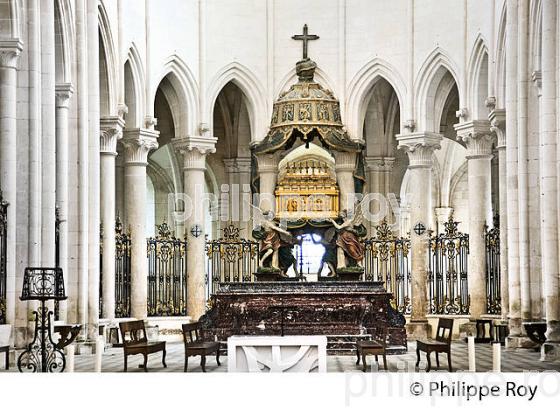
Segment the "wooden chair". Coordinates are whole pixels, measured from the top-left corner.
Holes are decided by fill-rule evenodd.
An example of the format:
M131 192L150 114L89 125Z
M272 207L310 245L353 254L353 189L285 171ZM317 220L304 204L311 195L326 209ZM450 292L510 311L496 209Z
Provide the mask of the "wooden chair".
M185 350L184 372L187 372L188 366L188 360L189 356L201 356L201 363L202 371L206 372L205 366L206 362L206 356L209 355L216 354L216 360L219 367L221 364L219 359L220 357L220 342L212 342L204 341L201 335L201 326L199 322L192 322L194 323L182 324L182 331Z
M124 352L124 371L127 372L127 360L129 355L143 354L144 358L143 368L146 373L148 370L147 365L148 359L148 355L161 351L162 351L162 363L165 368L167 367L165 362L166 352L166 342L149 342L147 339L145 327L143 320L139 320L135 321L128 321L119 323L122 339L122 344Z
M380 354L383 358L384 369L387 370L386 348L387 342L387 326L380 326L371 329L372 340L358 340L356 343L357 360L356 365L360 365L360 358L362 359L363 365L363 371L365 372L367 367L366 358L369 355L374 355L377 363L378 363L378 357Z
M5 354L5 370L9 370L9 346L0 346L0 353L4 352Z
M453 324L454 319L440 318L438 324L435 340L418 340L417 343L416 353L417 357L416 367L418 367L420 362L420 352L422 351L426 352L427 362L427 372L431 371L431 362L430 358L431 352L436 352L436 362L438 369L440 365L439 360L439 353L447 353L449 372L452 372L451 351L451 344Z

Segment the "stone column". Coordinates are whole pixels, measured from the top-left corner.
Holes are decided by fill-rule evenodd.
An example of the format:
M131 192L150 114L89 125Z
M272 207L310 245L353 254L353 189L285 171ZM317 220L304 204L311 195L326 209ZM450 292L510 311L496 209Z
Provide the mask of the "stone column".
M8 324L15 324L15 309L17 297L16 282L16 210L17 192L16 179L17 173L16 128L17 76L16 69L18 58L22 50L22 44L18 39L0 40L0 177L0 185L3 195L3 199L9 203L7 211L7 235L6 239L7 249L6 259L7 277L6 287L7 293L6 319Z
M122 133L125 123L122 118L116 116L101 118L100 125L100 168L101 176L100 180L101 184L101 223L103 227L102 252L103 277L101 283L103 303L102 317L111 320L115 319L115 267L116 245L115 229L116 193L115 170L115 159L117 155L117 141L122 137Z
M542 346L541 355L544 360L560 358L560 318L559 293L560 285L559 281L558 238L558 198L557 139L558 135L557 112L557 49L557 0L543 0L542 23L542 86L541 108L542 128L541 132L540 157L542 161L541 189L542 195L542 217L541 228L543 232L542 254L545 304L547 325L547 342Z
M508 346L518 346L516 339L524 334L521 317L521 295L519 253L519 215L518 192L518 152L517 129L517 62L518 46L517 48L518 23L517 0L507 0L508 15L506 29L506 112L510 114L506 123L506 161L507 183L506 187L507 195L507 229L508 263L509 305L509 331Z
M252 238L251 206L250 208L251 200L251 157L237 157L236 162L240 194L239 201L239 209L241 236L247 238Z
M491 131L495 133L497 137L499 188L499 204L500 226L500 271L501 293L501 314L503 319L507 319L509 310L508 264L507 227L508 222L507 213L507 181L506 158L505 110L501 109L495 109L489 114L489 119L491 123Z
M406 152L409 158L408 170L410 174L410 184L412 197L410 201L411 240L412 290L412 307L411 320L406 331L413 340L428 336L429 328L426 316L428 307L427 290L427 277L429 250L429 241L428 232L431 209L432 189L432 169L433 165L432 156L435 150L441 148L440 143L443 137L439 134L430 132L414 133L397 135L398 147ZM414 228L420 224L424 225L425 231L419 235Z
M368 193L375 194L383 194L384 189L383 172L383 157L365 157L365 162L368 178ZM380 202L376 199L369 202L369 211L372 217L379 215L380 207ZM369 218L369 235L371 236L375 234L375 227L381 222L377 219Z
M234 158L228 158L223 160L227 182L227 192L223 189L221 189L220 208L220 220L222 228L231 223L237 227L239 227L239 216L234 213L236 206L238 205L234 204L238 197L235 191L238 191L236 162Z
M205 244L205 217L204 213L205 203L205 183L206 155L215 152L216 138L208 136L192 136L179 138L174 141L175 147L183 156L185 207L185 229L188 237L187 258L187 314L196 321L205 311Z
M469 202L469 244L468 267L468 288L471 299L470 313L472 318L477 319L487 312L486 281L486 259L485 224L492 222L491 189L491 170L492 148L495 137L490 130L490 122L486 120L475 120L454 125L457 132L457 139L463 141L467 146L468 178Z
M449 218L453 212L453 208L451 207L438 207L434 209L435 216L436 218L437 234L445 232L445 228L444 223L448 222Z
M263 212L268 211L275 211L275 191L278 173L279 153L275 153L273 154L262 154L257 156L260 191L260 204L255 204L260 207Z
M124 131L124 136L121 142L124 148L125 170L125 202L127 221L127 226L130 230L131 242L131 316L137 319L145 319L147 315L147 251L145 227L146 211L146 180L147 176L146 171L148 155L151 150L157 149L158 145L157 140L159 133L155 131L146 129L133 129Z
M354 174L356 166L356 152L343 152L337 151L334 152L335 160L335 169L337 176L337 180L340 196L340 211L346 209L350 211L354 210L355 193Z
M63 269L65 284L65 288L68 289L68 277L69 273L68 268L68 180L68 164L69 160L68 149L69 144L68 127L69 101L73 93L73 89L72 85L68 83L56 85L56 150L57 154L56 159L56 203L60 224L58 229L59 239L59 267ZM61 301L59 305L59 316L61 321L67 321L67 301Z

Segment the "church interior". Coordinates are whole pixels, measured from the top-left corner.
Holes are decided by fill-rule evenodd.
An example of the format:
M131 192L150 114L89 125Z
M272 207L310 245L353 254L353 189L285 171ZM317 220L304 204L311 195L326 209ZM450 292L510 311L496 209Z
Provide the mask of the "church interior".
M367 1L363 0L165 0L0 0L0 367L0 372L359 372L377 369L388 371L560 371L560 262L559 258L560 142L560 7L555 0L448 0L443 8L438 0Z

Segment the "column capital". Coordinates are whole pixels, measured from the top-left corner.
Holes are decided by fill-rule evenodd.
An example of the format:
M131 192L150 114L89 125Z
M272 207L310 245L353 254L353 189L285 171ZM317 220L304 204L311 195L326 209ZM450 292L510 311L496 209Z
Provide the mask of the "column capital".
M441 142L442 138L441 134L425 131L427 132L423 132L404 134L400 134L396 136L398 143L398 148L406 152L409 158L409 168L431 168L433 164L432 161L432 156L434 151L441 148Z
M70 83L60 83L55 85L56 107L59 108L69 108L69 103L74 91L73 85Z
M280 158L280 152L269 154L261 154L257 155L258 171L260 173L278 173L278 166Z
M126 165L147 165L147 158L150 151L158 148L158 144L157 139L159 135L159 131L150 130L141 128L139 129L128 129L123 132L123 137L121 141L125 151L124 159Z
M0 67L5 68L16 68L19 55L23 49L23 43L18 39L6 39L4 40L0 40Z
M393 167L395 161L395 157L379 157L367 156L364 158L366 167L368 171L390 171Z
M100 118L100 153L117 156L117 141L121 139L123 135L123 131L125 124L124 119L118 116L108 116Z
M335 161L335 169L338 173L338 171L354 171L356 167L356 153L354 152L334 151Z
M227 159L223 159L224 166L227 173L233 173L237 171L237 169L236 162L234 158L225 158Z
M453 125L457 133L457 140L462 141L467 145L467 159L473 158L492 157L492 147L495 140L495 136L490 129L490 120L475 120Z
M236 164L238 172L243 173L250 173L251 171L252 165L252 161L250 157L240 157L236 158Z
M497 137L497 149L505 149L506 145L506 114L505 109L494 109L489 113L490 128L491 132L495 133Z
M206 155L213 153L216 151L215 145L217 141L217 138L209 136L188 136L186 137L182 137L176 138L173 142L175 149L183 155L184 162L183 169L186 170L206 170Z

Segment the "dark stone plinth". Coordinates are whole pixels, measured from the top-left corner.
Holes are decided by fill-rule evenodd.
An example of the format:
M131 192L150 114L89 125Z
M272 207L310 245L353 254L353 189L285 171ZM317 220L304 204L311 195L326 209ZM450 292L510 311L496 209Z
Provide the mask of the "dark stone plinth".
M389 327L389 344L394 347L391 352L400 353L406 351L407 341L404 316L394 310L390 303L392 296L386 292L381 282L356 282L339 281L335 282L265 282L220 284L216 293L212 296L211 309L200 319L206 331L220 340L224 340L233 335L282 335L325 335L329 336L346 335L360 335L363 329L385 324Z

